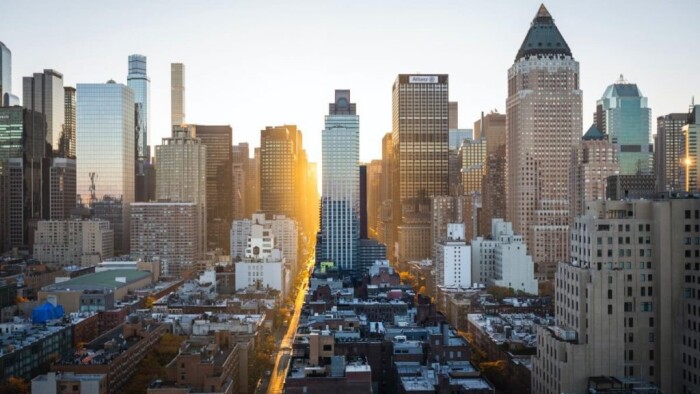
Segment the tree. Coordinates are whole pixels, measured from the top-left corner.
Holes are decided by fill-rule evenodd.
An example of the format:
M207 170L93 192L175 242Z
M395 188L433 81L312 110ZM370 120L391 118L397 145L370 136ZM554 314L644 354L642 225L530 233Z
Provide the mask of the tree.
M15 394L30 394L30 386L28 382L20 377L10 376L6 382L0 382L0 393Z
M151 309L155 301L155 299L152 295L148 295L144 300L144 308Z

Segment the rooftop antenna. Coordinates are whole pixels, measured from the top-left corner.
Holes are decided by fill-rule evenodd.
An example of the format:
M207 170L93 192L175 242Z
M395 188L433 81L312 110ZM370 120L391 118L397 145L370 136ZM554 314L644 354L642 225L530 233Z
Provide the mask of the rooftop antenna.
M623 74L620 74L620 76L617 82L619 84L626 84L629 82L625 80Z

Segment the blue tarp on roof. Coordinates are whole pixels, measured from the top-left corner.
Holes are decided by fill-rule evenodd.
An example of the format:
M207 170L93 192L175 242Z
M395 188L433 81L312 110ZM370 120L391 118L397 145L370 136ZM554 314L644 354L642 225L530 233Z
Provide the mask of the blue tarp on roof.
M33 309L32 315L32 319L34 323L46 323L47 321L63 317L64 313L63 307L61 305L55 306L49 302L45 302L44 304Z

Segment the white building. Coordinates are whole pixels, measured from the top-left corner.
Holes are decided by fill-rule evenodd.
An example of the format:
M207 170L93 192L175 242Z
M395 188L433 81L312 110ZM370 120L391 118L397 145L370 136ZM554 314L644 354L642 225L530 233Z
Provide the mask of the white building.
M52 220L48 221L39 221L35 234L34 257L41 262L63 265L77 265L86 266L93 265L113 256L114 250L114 234L109 222L105 220Z
M463 223L451 223L447 225L447 237L445 241L436 245L436 286L451 286L465 288L471 287L471 247L466 244L465 235L465 228Z
M511 288L531 294L538 294L538 282L534 278L534 264L531 256L527 255L527 249L522 236L514 234L511 222L506 222L501 219L492 219L492 233L493 239L489 240L479 237L472 241L472 273L475 283L486 284L492 284L498 286Z
M269 223L260 223L256 218L255 214L245 250L245 256L239 261L234 262L235 268L235 289L241 289L251 286L269 287L281 291L283 298L288 291L290 276L282 250L275 247L275 237Z
M298 227L296 221L283 215L274 215L272 219L267 219L264 213L259 212L252 215L252 219L234 220L232 223L230 235L231 254L231 260L234 262L245 257L245 252L251 233L252 224L268 225L274 236L274 247L281 250L288 265L289 265L293 271L297 264L298 248Z

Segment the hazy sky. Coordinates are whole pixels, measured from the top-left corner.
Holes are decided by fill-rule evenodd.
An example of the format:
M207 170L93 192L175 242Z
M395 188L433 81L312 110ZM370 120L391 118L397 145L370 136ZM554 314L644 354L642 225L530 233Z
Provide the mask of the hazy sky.
M170 62L186 63L187 122L192 123L233 125L234 143L245 141L259 147L259 131L267 125L296 124L304 131L304 143L311 160L320 161L322 122L335 89L351 89L352 101L356 102L361 121L361 160L381 157L381 137L391 129L391 86L398 73L448 73L450 77L450 100L459 102L459 127L470 129L482 110L505 110L507 72L541 2L525 0L450 1L376 0L318 1L174 1L57 1L0 0L0 39L13 53L13 92L21 97L21 77L50 67L63 73L65 85L113 80L126 83L128 54L138 53L148 56L148 73L151 79L151 132L148 144L155 145L170 134ZM581 86L584 92L584 130L590 125L596 99L622 73L648 96L655 130L655 116L687 110L692 95L700 94L700 52L698 48L700 0L548 1L546 5L581 66Z

